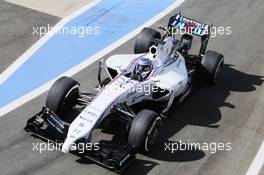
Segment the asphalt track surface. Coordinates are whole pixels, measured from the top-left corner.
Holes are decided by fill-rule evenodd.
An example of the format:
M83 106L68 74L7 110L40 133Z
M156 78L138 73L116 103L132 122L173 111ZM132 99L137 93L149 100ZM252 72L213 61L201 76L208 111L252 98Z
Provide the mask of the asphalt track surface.
M227 0L188 0L158 23L165 24L170 16L180 11L187 16L194 17L202 21L213 23L217 26L232 26L232 35L225 35L212 38L208 49L215 50L224 54L226 63L223 75L217 86L204 86L179 106L174 106L167 121L164 122L159 142L151 154L145 155L138 155L134 164L123 173L126 174L177 174L181 175L202 174L218 174L235 175L245 174L256 154L264 138L264 104L264 90L262 85L264 72L263 46L264 42L262 37L264 25L262 22L264 17L264 2L260 0L235 0L231 2ZM82 161L76 156L69 154L63 154L58 151L46 151L41 154L36 151L32 151L32 143L41 142L22 130L28 118L40 110L44 103L46 93L0 118L0 170L1 174L82 174L97 175L113 173L88 161ZM188 139L192 142L204 143L221 142L232 142L232 151L219 151L213 154L205 150L189 151L178 151L172 154L164 150L164 142L169 142L187 141ZM97 63L95 63L74 76L82 85L83 90L91 89L96 85ZM134 40L131 40L105 57L120 53L132 53ZM102 134L96 134L99 139ZM263 167L260 174L264 174Z
M11 4L1 0L0 3L0 24L1 22L0 31L0 56L1 60L0 67L0 73L1 73L22 54L40 38L36 35L32 35L33 31L33 27L45 26L48 24L53 25L57 23L60 19L60 18L43 13L35 11L19 6Z

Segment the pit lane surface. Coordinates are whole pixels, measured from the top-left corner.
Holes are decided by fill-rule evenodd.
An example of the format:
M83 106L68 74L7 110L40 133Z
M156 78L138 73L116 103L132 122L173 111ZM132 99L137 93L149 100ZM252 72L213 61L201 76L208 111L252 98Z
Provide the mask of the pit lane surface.
M159 142L151 154L143 156L138 154L138 159L124 174L178 174L182 175L197 174L245 174L256 154L263 140L264 132L263 126L264 100L263 81L264 69L263 48L264 42L261 36L264 26L262 22L264 6L264 2L260 0L250 1L235 0L231 2L227 0L187 0L185 3L158 23L166 24L170 15L180 11L187 16L193 17L208 23L212 22L217 26L232 26L232 35L219 36L210 40L208 49L216 50L224 54L226 62L224 73L218 85L213 87L203 87L180 106L174 107L168 120L163 123L163 127ZM89 162L81 161L76 156L69 154L63 154L58 151L46 151L41 154L33 149L32 142L36 143L41 141L30 136L22 130L28 118L40 110L44 103L46 93L11 112L0 119L0 168L1 174L95 174L111 174L113 173ZM186 141L202 143L223 142L232 142L232 151L219 151L213 154L207 151L179 151L171 154L164 150L164 143L169 141L171 142ZM74 76L82 85L82 89L92 89L96 83L97 62ZM132 40L105 57L119 53L132 53L134 40ZM95 134L100 138L102 134ZM263 169L260 174L264 174Z
M58 17L39 12L26 8L8 3L2 0L0 2L0 46L1 44L0 51L0 56L1 60L0 65L0 74L21 55L38 40L39 40L39 36L35 35L32 35L33 27L41 26L45 26L48 24L53 25L57 23L60 19Z

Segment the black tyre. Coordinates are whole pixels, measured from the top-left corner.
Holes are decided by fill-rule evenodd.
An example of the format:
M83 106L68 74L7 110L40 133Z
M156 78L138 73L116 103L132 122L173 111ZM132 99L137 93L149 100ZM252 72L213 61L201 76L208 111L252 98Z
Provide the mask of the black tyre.
M205 77L208 82L213 84L216 83L220 76L221 71L222 72L224 64L224 57L223 55L218 53L214 51L210 51L210 50L206 52L201 62L202 65L205 71Z
M134 49L134 53L136 54L145 53L149 51L150 46L154 44L151 40L154 38L155 39L161 39L161 33L151 28L144 28L137 37L136 40Z
M52 86L49 91L46 100L46 106L58 115L64 120L63 117L64 114L69 112L72 110L76 103L76 100L79 94L79 90L80 86L78 82L70 78L66 77L61 77L63 78L58 79Z
M153 146L156 142L159 134L159 130L161 121L160 117L158 117L157 113L154 112L149 110L144 110L140 111L132 122L128 137L128 144L135 146L136 150L140 152L146 152L150 151Z

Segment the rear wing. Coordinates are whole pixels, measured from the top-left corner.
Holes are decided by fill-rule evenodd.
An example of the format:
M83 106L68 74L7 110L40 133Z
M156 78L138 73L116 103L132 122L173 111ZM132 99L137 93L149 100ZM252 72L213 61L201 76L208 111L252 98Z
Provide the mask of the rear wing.
M210 35L210 30L211 26L207 24L202 23L187 17L181 15L181 14L177 14L171 18L169 23L169 27L171 27L179 29L185 32L186 33L191 34L202 37L204 35Z
M200 56L202 56L205 54L209 40L210 36L210 33L212 25L205 24L192 19L184 16L180 13L171 17L168 24L169 31L173 31L176 29L180 29L184 34L195 35L201 37L201 45L199 53ZM172 35L172 33L168 33L171 35Z

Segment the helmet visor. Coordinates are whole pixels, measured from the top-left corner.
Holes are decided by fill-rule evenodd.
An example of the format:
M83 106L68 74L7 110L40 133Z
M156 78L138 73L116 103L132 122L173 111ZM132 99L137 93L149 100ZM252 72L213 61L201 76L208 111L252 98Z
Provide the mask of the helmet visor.
M137 68L136 69L138 73L148 72L150 70L150 66L148 65L137 65Z

